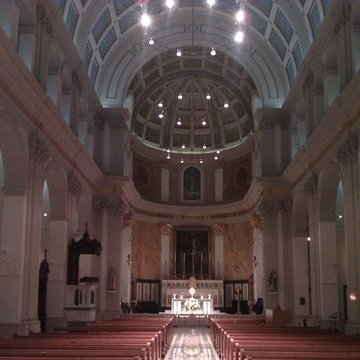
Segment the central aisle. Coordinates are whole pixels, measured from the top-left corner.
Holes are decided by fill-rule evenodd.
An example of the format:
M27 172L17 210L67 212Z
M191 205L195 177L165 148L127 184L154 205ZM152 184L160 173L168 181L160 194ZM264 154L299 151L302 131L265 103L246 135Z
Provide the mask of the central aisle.
M174 337L171 344L168 352L164 360L198 360L220 360L216 353L211 342L209 331L209 329L200 327L199 328L193 327L180 327L174 329Z

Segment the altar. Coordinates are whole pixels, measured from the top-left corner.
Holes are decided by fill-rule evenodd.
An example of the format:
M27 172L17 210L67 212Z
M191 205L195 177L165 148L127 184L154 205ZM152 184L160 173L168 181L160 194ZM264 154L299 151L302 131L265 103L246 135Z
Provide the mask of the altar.
M214 309L218 309L224 307L223 288L223 280L206 280L196 279L196 292L193 296L194 302L192 303L190 299L192 298L189 292L189 282L187 278L183 280L162 280L162 306L166 308L171 308L171 312L174 314L201 314L208 315L213 313Z

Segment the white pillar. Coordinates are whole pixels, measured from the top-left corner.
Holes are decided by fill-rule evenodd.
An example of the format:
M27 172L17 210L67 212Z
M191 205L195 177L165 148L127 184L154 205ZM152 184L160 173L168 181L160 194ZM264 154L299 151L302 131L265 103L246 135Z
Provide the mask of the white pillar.
M120 259L120 297L123 302L130 304L131 296L131 287L132 265L132 236L133 234L132 227L135 221L133 216L129 213L123 215L122 224L121 236L120 243L121 250Z
M3 201L2 232L2 236L0 254L0 319L0 333L1 337L10 337L15 333L23 335L27 334L28 328L24 319L23 313L24 297L26 297L24 293L24 264L26 240L26 219L27 197L23 194L4 194ZM36 326L30 328L35 331L40 329L38 321ZM32 320L37 319L35 313ZM37 257L33 261L37 262ZM26 315L25 319L29 319Z
M65 219L50 219L49 226L49 234L48 253L47 257L49 265L50 272L48 276L47 299L47 329L51 330L55 326L59 326L64 325L64 304L67 267L68 224Z

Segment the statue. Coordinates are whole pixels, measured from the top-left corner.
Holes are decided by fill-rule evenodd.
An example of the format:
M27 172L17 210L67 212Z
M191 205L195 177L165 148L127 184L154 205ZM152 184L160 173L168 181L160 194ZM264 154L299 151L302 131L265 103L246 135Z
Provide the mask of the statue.
M108 287L110 288L108 289L112 291L116 289L116 281L117 283L116 275L116 271L114 266L112 264L109 271L109 280Z
M277 290L278 279L277 276L277 272L273 270L270 274L269 277L269 286L270 284L269 291L272 292L276 292Z

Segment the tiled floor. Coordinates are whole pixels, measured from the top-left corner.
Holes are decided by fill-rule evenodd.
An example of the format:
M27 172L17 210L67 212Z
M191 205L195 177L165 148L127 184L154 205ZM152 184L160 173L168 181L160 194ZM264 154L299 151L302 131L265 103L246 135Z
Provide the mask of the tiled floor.
M213 347L211 342L208 328L199 327L199 328L184 327L174 328L174 337L168 352L164 360L220 360L216 353Z

